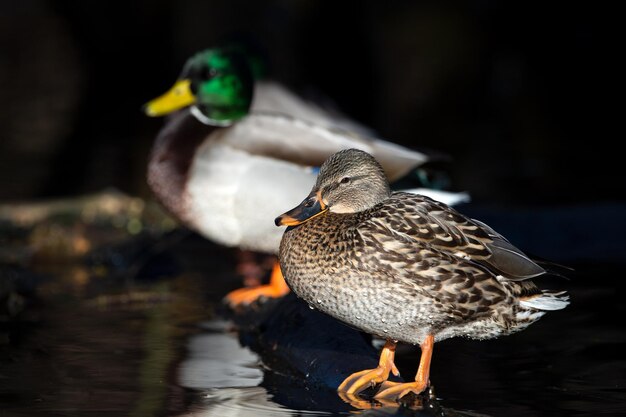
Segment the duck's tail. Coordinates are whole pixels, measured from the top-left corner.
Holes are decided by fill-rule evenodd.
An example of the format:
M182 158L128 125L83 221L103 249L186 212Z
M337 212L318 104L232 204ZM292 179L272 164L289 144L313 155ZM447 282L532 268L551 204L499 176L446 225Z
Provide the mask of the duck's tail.
M531 297L520 300L520 305L527 308L536 309L534 310L550 311L559 310L565 308L569 303L569 297L565 291L557 292L550 292L545 290L541 293Z

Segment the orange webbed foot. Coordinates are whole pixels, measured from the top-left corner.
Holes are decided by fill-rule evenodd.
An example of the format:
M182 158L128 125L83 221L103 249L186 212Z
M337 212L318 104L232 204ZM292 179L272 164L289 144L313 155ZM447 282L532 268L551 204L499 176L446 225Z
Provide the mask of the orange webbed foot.
M394 359L396 343L391 341L387 341L381 353L378 367L374 369L363 370L352 374L345 379L338 388L341 393L351 396L356 394L370 387L387 380L390 372L397 376L400 374L394 363Z
M416 394L420 394L429 386L429 375L434 343L434 336L429 334L421 345L422 354L421 355L420 364L414 382L402 383L396 383L388 381L382 386L380 391L373 397L377 400L385 399L387 400L398 399L412 392Z
M223 300L228 304L233 307L241 305L247 305L252 303L261 297L274 298L278 298L285 295L290 291L284 279L278 262L275 262L272 272L269 284L250 288L241 288L228 293Z
M418 395L425 391L429 384L429 382L425 381L402 383L398 383L387 381L383 385L378 393L373 397L377 400L384 400L399 399L412 392Z

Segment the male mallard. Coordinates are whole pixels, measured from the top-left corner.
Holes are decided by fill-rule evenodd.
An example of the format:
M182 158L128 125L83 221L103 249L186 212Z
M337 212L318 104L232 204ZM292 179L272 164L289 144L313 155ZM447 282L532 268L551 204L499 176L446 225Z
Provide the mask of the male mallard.
M546 274L545 270L484 223L468 218L446 205L424 196L391 191L383 169L371 154L355 149L339 151L324 162L311 192L300 205L277 218L275 224L290 226L283 235L279 255L281 267L289 287L310 305L354 327L386 340L378 368L359 372L349 376L337 389L352 397L369 386L386 381L390 372L398 373L394 363L394 353L397 341L420 345L422 351L420 364L414 382L403 383L386 382L376 398L402 397L409 392L421 393L429 383L429 371L434 342L457 336L479 339L492 338L522 330L549 311L564 308L569 302L564 292L540 291L530 279Z
M337 150L354 147L366 150L379 159L391 181L397 180L429 160L428 156L383 140L371 138L358 133L367 130L348 119L336 116L303 100L275 82L259 81L253 84L254 77L247 62L237 49L211 49L199 53L188 60L179 79L169 92L146 105L146 113L154 117L188 107L170 118L155 141L148 167L148 183L162 204L186 225L217 243L267 253L277 253L282 232L273 226L272 219L283 207L298 203L300 190L311 187L315 180L315 168ZM269 286L238 290L228 295L226 300L232 304L247 303L262 295L275 298L288 292L276 263ZM423 189L418 189L423 193L434 192L437 198L457 202L467 200L467 194Z

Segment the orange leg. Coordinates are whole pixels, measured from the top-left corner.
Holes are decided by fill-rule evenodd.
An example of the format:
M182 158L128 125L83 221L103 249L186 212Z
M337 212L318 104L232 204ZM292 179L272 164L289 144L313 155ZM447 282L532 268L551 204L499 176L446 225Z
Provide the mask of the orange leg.
M289 289L283 277L278 261L275 261L271 275L270 281L268 285L261 285L257 287L249 288L241 288L231 292L225 296L225 300L229 305L233 306L250 304L260 297L278 298L288 293Z
M378 399L389 398L400 398L411 392L418 394L424 391L429 384L429 375L434 342L434 335L428 335L421 345L421 357L419 367L415 378L415 382L405 383L387 383L391 387L384 389L376 394L374 398Z
M400 374L394 363L396 343L388 340L382 350L379 361L379 366L374 369L369 369L354 373L345 379L338 388L338 391L343 392L349 395L357 394L367 388L376 384L387 380L390 372L397 376Z

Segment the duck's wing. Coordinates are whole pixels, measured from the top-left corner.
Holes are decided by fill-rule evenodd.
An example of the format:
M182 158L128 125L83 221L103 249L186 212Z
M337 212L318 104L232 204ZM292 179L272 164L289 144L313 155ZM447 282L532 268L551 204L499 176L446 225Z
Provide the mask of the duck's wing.
M376 209L367 220L359 220L355 241L359 256L351 258L352 267L364 275L375 277L381 281L381 285L391 286L395 291L389 299L396 300L400 299L411 300L418 297L430 299L441 317L463 321L470 317L490 315L489 306L503 302L507 297L507 291L503 286L496 272L467 257L452 253L450 247L453 240L461 243L457 233L450 235L440 232L432 219L428 219L408 205L387 206L394 214L390 216L385 209ZM524 281L530 284L527 293L536 293L536 288L530 281ZM482 252L476 244L474 250L478 253ZM467 241L464 246L468 247L472 244Z
M307 166L319 166L332 154L342 149L355 148L363 150L373 155L381 164L391 182L400 178L428 160L428 156L424 154L381 139L363 136L351 131L326 127L279 113L252 113L233 125L215 133L216 139L228 142L231 147L253 154L273 158Z
M483 223L465 216L448 206L424 196L412 195L404 193L394 193L389 203L384 206L372 220L383 225L391 236L403 236L426 248L431 248L468 263L480 265L495 275L499 275L509 280L518 281L526 280L546 273L545 269L540 266L493 229Z
M336 128L351 131L364 136L376 136L374 130L351 119L337 109L330 99L325 98L312 101L297 95L280 83L273 81L265 80L255 82L254 98L251 107L251 112L272 113L278 113L288 115L292 117L329 128Z

